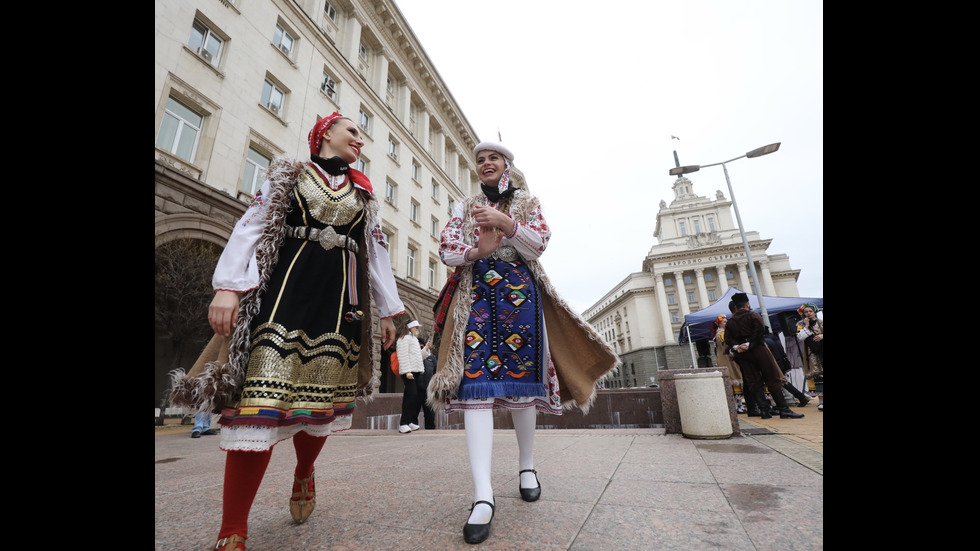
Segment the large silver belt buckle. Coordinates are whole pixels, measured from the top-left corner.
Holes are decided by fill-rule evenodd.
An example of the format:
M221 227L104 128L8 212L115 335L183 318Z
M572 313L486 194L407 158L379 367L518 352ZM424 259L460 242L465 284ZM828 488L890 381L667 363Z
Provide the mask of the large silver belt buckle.
M500 259L505 261L512 262L518 259L519 255L515 247L507 245L497 248L496 254Z
M318 241L325 250L329 250L335 247L344 245L341 241L342 238L346 242L346 236L339 236L331 226L321 229L317 238Z

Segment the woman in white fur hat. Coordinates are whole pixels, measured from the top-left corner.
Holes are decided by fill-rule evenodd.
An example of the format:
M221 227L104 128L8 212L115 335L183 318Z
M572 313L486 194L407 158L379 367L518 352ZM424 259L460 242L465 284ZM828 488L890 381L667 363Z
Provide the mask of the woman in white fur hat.
M459 202L441 235L440 254L443 263L458 269L441 298L436 311L446 311L437 370L428 387L428 402L435 410L462 411L474 485L474 502L463 531L467 543L480 543L488 537L495 508L491 476L494 409L509 409L519 444L518 473L521 499L533 503L542 495L532 452L537 412L560 415L563 409L578 408L586 414L595 398L596 384L620 364L616 354L587 322L570 309L551 284L538 259L546 249L551 233L538 199L510 180L514 154L500 143L482 142L473 149L481 191Z

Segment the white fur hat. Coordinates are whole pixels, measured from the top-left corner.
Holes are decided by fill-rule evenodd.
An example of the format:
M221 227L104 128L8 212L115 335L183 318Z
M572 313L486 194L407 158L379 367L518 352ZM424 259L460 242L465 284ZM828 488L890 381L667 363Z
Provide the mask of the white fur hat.
M473 150L474 157L476 157L477 153L482 150L489 150L497 152L503 155L508 161L513 162L514 160L514 156L512 152L500 143L494 142L481 142Z
M411 329L412 328L421 326L419 322L416 320L412 320L414 321L410 321L407 325L407 328Z

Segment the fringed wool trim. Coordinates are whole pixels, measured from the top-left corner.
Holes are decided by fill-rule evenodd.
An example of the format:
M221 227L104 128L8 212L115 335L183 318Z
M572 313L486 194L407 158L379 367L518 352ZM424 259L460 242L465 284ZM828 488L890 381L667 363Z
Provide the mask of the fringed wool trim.
M173 406L192 410L196 413L213 411L218 405L228 402L243 382L249 355L251 319L260 311L261 295L265 290L278 257L279 246L285 238L285 220L289 209L291 192L297 176L304 167L304 163L281 156L274 159L267 171L266 176L272 183L270 194L266 201L268 213L264 230L257 244L256 254L259 277L259 286L241 294L238 321L229 343L228 363L208 362L203 374L189 379L182 368L171 372L172 390L169 400Z

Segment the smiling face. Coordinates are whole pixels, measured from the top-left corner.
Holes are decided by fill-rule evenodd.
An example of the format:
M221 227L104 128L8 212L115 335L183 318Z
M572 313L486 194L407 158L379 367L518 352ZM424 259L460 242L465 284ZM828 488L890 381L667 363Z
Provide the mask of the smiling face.
M333 123L324 135L320 149L319 156L328 159L337 155L351 165L359 158L364 142L361 137L360 131L356 124L350 119L342 118Z
M477 153L476 160L478 176L482 183L486 185L495 187L503 174L506 167L504 156L496 151L488 150L482 150Z

